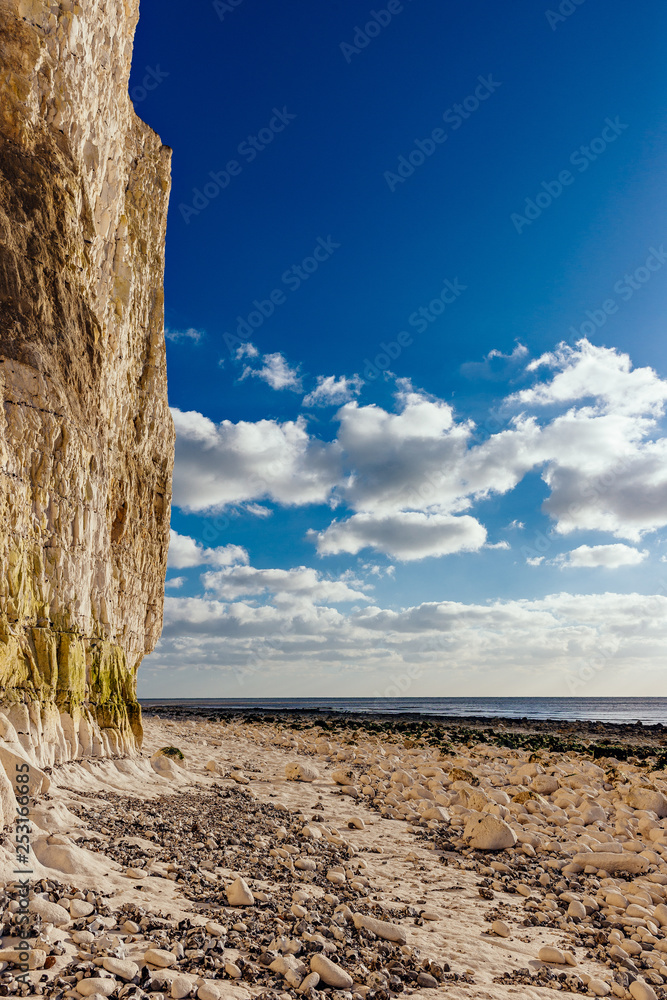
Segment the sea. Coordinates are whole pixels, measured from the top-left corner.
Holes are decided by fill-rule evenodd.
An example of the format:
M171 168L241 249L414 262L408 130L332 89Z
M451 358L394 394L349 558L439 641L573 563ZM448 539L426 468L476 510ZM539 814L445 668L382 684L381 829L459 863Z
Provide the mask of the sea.
M258 709L275 714L298 710L360 714L406 714L448 717L472 716L490 718L544 719L555 720L582 720L632 724L640 722L644 725L667 724L667 698L657 697L541 698L493 697L414 698L294 698L238 699L211 698L207 699L171 699L139 698L142 707L148 709L167 707L219 708L238 711Z

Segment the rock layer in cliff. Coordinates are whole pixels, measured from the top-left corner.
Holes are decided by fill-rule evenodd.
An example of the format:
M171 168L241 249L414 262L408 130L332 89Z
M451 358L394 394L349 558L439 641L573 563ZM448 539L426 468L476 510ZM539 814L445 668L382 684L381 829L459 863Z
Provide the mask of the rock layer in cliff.
M0 0L0 460L0 706L24 746L43 764L80 755L130 749L141 736L140 710L136 701L136 672L143 655L154 647L161 628L173 454L173 428L168 408L163 323L163 264L171 150L135 114L127 91L138 0L90 0L85 4L39 0Z

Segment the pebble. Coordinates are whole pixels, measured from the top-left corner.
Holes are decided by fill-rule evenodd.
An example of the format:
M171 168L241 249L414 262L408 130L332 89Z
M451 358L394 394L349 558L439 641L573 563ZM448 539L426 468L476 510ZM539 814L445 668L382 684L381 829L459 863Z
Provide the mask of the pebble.
M84 900L73 898L70 902L69 911L72 919L79 919L91 915L94 911L94 906L90 903Z
M171 997L175 1000L183 1000L183 998L189 997L192 989L192 984L189 978L183 975L177 975L173 980L171 986Z
M30 912L40 915L44 921L59 926L66 924L72 919L70 913L64 907L36 895L29 903L29 908Z
M311 989L315 989L318 985L320 981L320 975L316 972L312 972L305 976L300 985L299 990L300 993L308 993Z
M151 948L146 951L144 955L144 963L155 966L159 968L167 968L175 964L177 960L175 955L171 952L163 949L159 949Z
M198 1000L220 1000L221 996L220 990L218 988L213 982L206 982L198 987L197 994Z
M115 976L125 980L130 981L139 975L140 970L138 965L134 961L120 959L111 957L104 957L102 962L104 969Z
M497 918L491 925L491 929L495 935L501 937L506 938L510 936L510 927L503 921Z
M582 920L586 917L586 908L582 902L574 900L569 903L567 913L572 919L577 921Z
M552 964L558 964L562 965L567 964L566 961L565 953L555 947L549 946L543 946L538 953L538 959L542 962Z
M596 996L604 997L609 995L611 992L611 987L607 983L600 979L596 978L589 979L587 986L588 990Z
M110 996L114 992L118 985L114 978L85 978L80 980L76 984L76 990L82 996L91 997L96 994L106 997Z
M658 1000L655 992L650 985L643 980L638 979L630 984L629 989L631 996L636 1000Z
M405 928L397 924L373 918L356 912L353 916L353 922L356 929L364 928L372 932L379 938L403 945L406 944L407 938Z
M311 972L317 973L322 981L328 985L338 989L348 990L352 988L353 984L352 978L346 971L322 954L319 953L312 956L310 960L310 966Z
M298 762L291 762L286 765L285 772L287 780L307 782L311 783L317 780L321 776L318 770L312 763Z
M234 780L238 784L247 785L250 783L250 779L241 771L237 770L232 770L230 773L230 778Z
M490 814L477 814L469 817L466 822L463 836L472 848L482 850L503 850L514 846L517 841L516 835L509 825L503 820Z
M242 975L241 969L234 963L230 961L227 961L224 966L226 974L231 978L236 979L240 979Z
M228 902L232 906L252 906L254 903L254 897L249 887L243 878L239 877L225 889Z

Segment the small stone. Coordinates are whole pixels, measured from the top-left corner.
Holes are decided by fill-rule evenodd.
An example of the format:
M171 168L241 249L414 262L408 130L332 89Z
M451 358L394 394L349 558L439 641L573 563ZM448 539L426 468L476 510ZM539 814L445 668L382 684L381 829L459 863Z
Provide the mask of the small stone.
M242 975L241 969L237 965L230 961L227 961L224 966L226 974L231 978L236 979L240 979Z
M206 931L211 935L219 937L227 934L227 930L225 926L215 921L208 921L205 926Z
M315 972L310 972L302 981L298 990L301 993L306 993L310 990L316 988L320 982L320 978L319 974Z
M254 897L249 887L243 878L239 877L225 889L228 901L231 906L252 906L254 903Z
M588 990L596 996L606 997L611 993L611 987L601 979L593 978L587 983Z
M177 960L175 955L171 952L163 949L152 949L147 950L144 955L144 963L155 966L159 968L167 968L175 964Z
M122 926L122 930L128 934L133 935L138 934L140 930L139 924L131 920L126 920Z
M397 943L401 945L406 944L407 938L405 928L399 925L386 921L379 920L356 912L353 916L353 922L356 929L364 928L370 931L380 938L386 940Z
M93 905L87 901L74 898L70 902L70 906L69 911L71 915L72 919L79 919L88 916L93 913L94 909Z
M506 938L510 936L510 928L504 921L500 920L494 920L491 926L491 929L494 934L500 937Z
M578 921L584 919L586 916L586 909L583 903L574 899L569 904L567 912L572 919Z
M216 761L210 760L206 763L205 768L206 770L212 772L216 772L218 768Z
M328 985L337 989L350 990L353 985L353 981L350 975L346 971L322 954L318 953L311 957L310 962L310 966L311 972L317 973L322 981Z
M650 985L643 980L638 979L630 984L629 991L634 1000L658 1000L655 992Z
M329 870L326 876L327 880L336 885L344 885L346 882L346 877L343 873L335 871Z
M238 784L246 785L250 783L250 779L244 775L242 771L236 770L230 771L230 778L234 780Z
M538 959L542 962L550 964L557 964L561 965L568 964L566 961L565 954L560 950L551 946L543 946L538 953Z
M425 972L420 972L417 977L417 984L423 988L428 989L436 989L440 985L434 977Z
M206 982L199 986L197 993L198 1000L220 1000L221 994L217 986L211 982Z
M661 903L656 906L653 912L653 920L657 922L661 926L667 926L667 905Z
M171 986L171 997L175 1000L182 1000L185 998L190 996L192 989L192 983L185 975L177 975L173 980Z
M140 971L139 967L135 962L128 960L123 960L111 957L104 957L102 963L105 970L117 977L128 981L132 981L138 976Z
M505 821L491 814L477 814L469 817L466 822L463 837L473 849L486 850L503 850L515 845L517 841L515 833Z
M79 980L76 984L76 990L82 996L91 997L96 994L105 997L109 996L114 992L118 985L115 979L109 978L86 978Z
M286 765L285 772L287 780L307 782L313 782L320 777L319 772L315 766L309 763L301 762L291 762Z
M305 858L299 857L294 861L294 867L300 870L313 872L317 870L316 862L309 858Z
M29 908L30 912L35 913L41 916L43 921L51 923L57 926L61 926L67 923L72 919L70 913L66 909L39 896L35 896L29 903Z
M355 816L349 818L346 822L346 826L350 829L365 830L365 825L364 820L360 817Z

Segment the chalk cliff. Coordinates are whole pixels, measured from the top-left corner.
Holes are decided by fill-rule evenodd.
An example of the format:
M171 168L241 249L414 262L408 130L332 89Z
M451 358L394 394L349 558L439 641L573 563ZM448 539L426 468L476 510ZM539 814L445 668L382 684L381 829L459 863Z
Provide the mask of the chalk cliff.
M170 151L136 115L127 91L139 0L0 0L0 740L25 752L38 766L82 756L132 751L141 738L141 715L136 699L136 672L143 655L154 647L161 629L173 455L173 428L168 408L163 323L163 275L165 228L170 179Z

